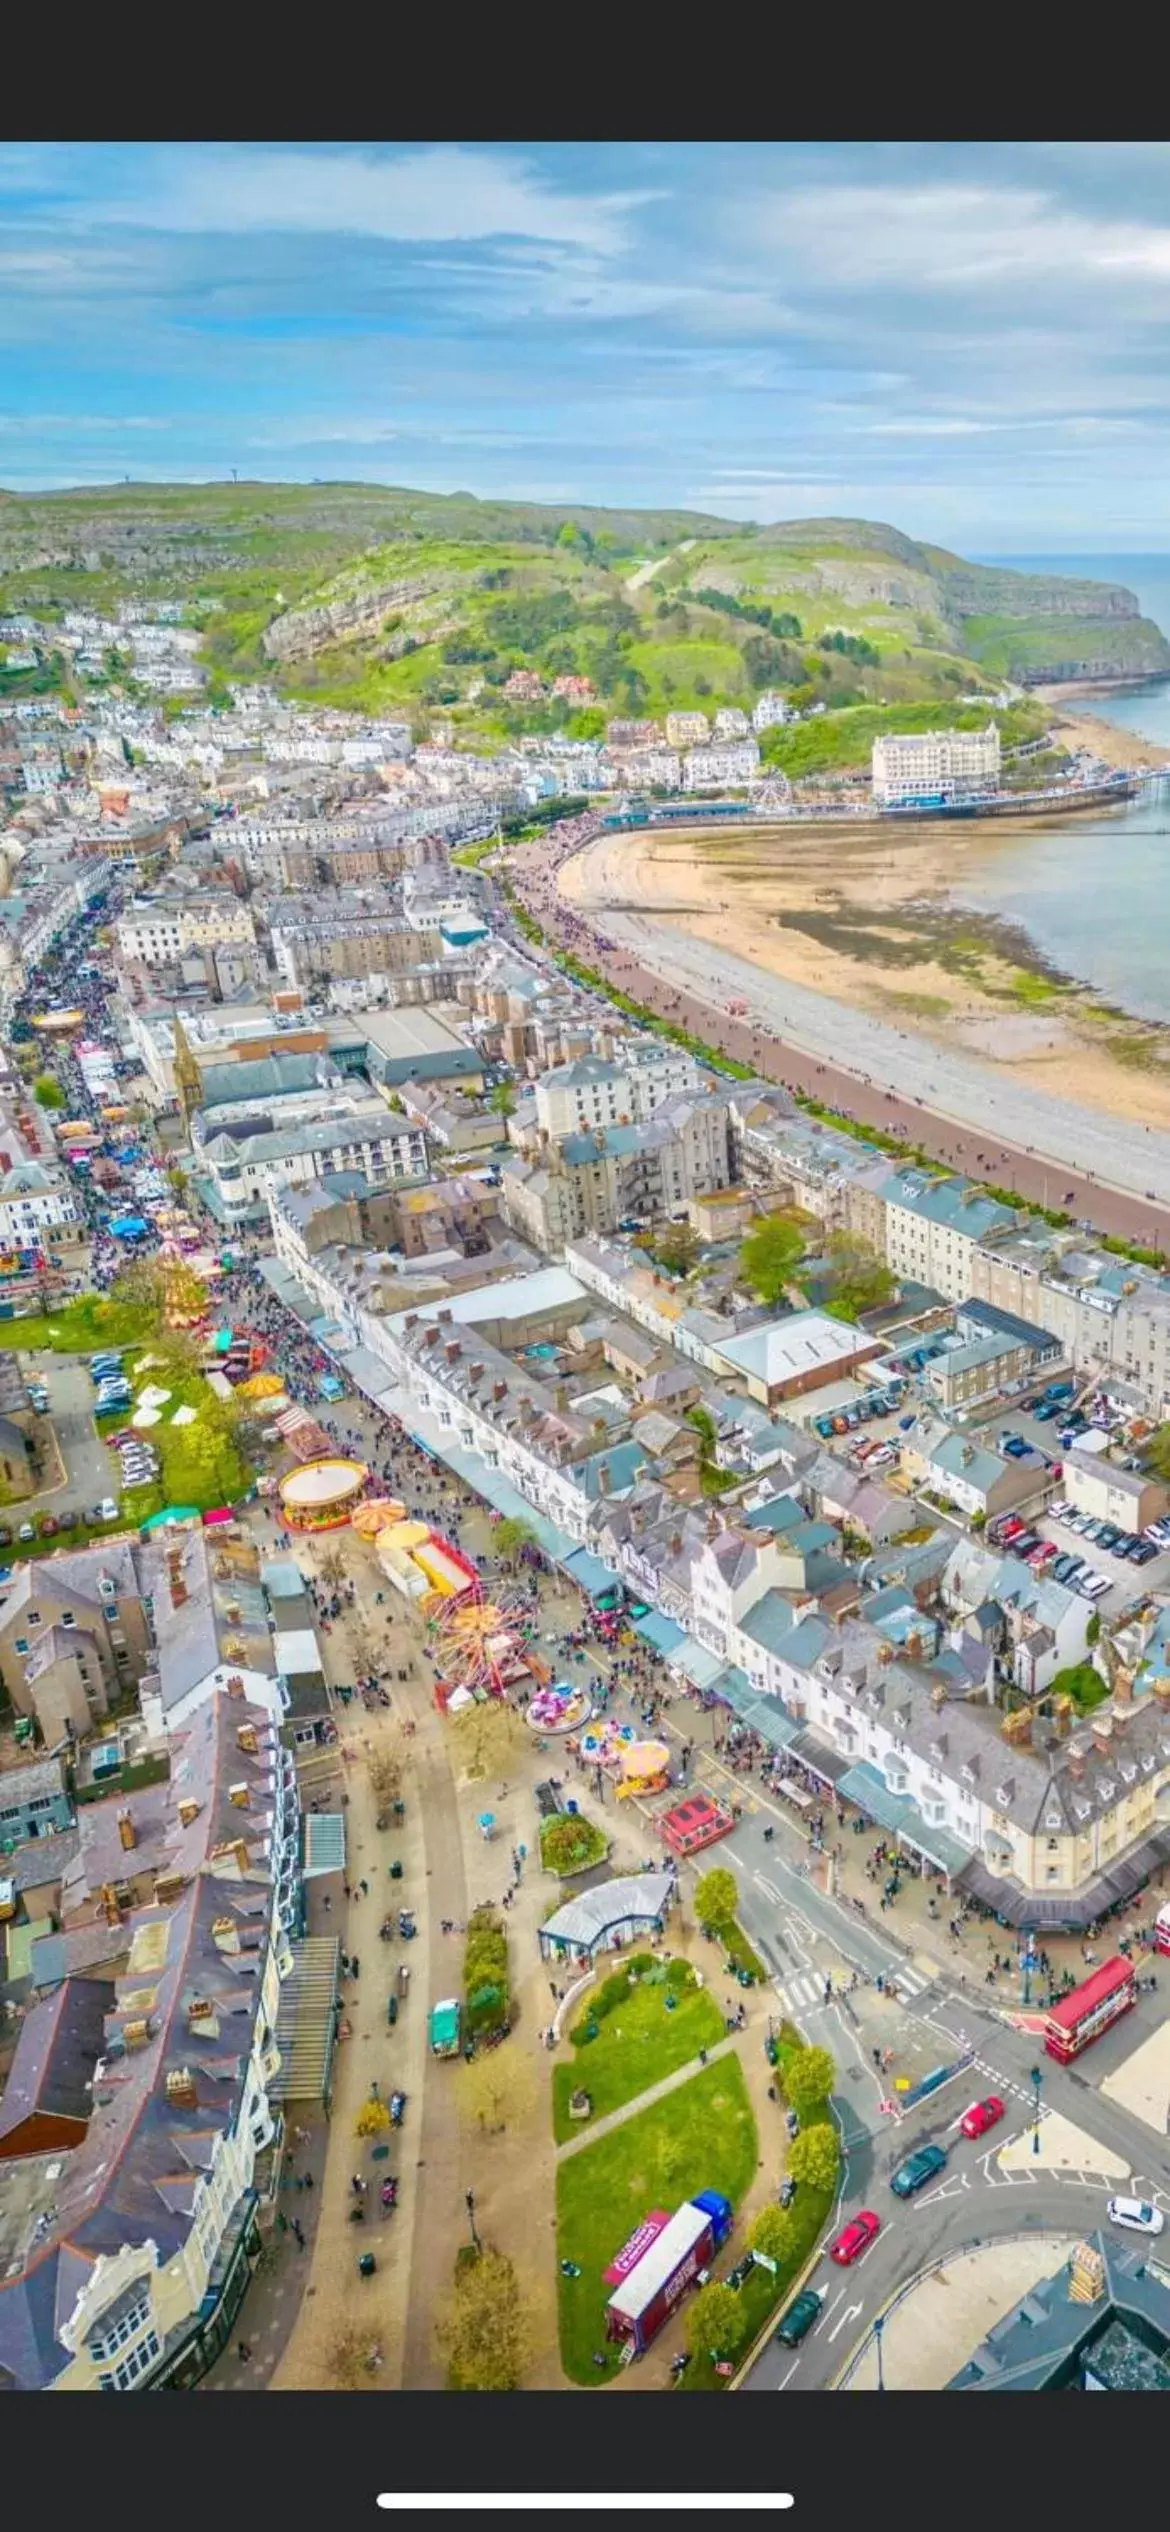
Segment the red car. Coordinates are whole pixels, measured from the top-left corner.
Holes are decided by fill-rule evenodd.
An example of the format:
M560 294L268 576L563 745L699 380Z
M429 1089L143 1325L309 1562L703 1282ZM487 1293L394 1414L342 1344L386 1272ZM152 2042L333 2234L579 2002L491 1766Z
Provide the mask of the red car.
M1005 2105L1003 2100L996 2096L989 2096L970 2107L960 2121L961 2132L970 2139L978 2139L1005 2117Z
M880 2219L875 2212L864 2210L845 2227L831 2246L830 2256L835 2263L850 2266L864 2251L880 2231Z

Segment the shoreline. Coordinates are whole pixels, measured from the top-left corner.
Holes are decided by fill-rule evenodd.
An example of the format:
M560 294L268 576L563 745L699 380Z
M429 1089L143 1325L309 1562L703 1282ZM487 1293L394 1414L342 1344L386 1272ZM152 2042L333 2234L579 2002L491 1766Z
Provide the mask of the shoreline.
M609 914L744 958L766 976L837 1004L846 1040L852 1015L862 1014L952 1056L977 1057L991 1077L1119 1118L1142 1129L1170 1133L1170 1026L1128 1013L1048 958L1022 926L962 904L964 859L1014 842L1049 823L1028 813L1020 818L894 827L859 818L846 828L805 821L720 829L645 829L603 836L563 865L557 883L572 911L603 922Z

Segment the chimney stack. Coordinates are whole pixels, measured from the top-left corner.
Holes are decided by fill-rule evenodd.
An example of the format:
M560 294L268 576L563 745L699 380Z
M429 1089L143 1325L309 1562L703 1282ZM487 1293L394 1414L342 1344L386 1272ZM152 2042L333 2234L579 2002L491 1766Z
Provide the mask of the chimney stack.
M259 1747L258 1738L255 1726L249 1722L237 1727L236 1737L239 1749L249 1754L258 1755Z
M137 1831L129 1809L123 1809L116 1815L121 1845L127 1851L133 1850L137 1843Z
M198 2103L198 2095L194 2075L188 2067L168 2070L165 2079L165 2095L169 2106L185 2108L196 2108Z

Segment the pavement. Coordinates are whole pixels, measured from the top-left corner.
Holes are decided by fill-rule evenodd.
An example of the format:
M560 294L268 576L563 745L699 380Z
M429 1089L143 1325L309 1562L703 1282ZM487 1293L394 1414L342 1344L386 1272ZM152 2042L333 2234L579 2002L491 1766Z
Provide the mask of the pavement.
M1098 1229L1170 1250L1170 1137L1008 1082L994 1065L936 1047L931 1042L768 974L748 961L643 914L597 906L589 919L569 913L544 846L519 848L509 858L509 877L550 938L582 955L611 982L650 1008L768 1078L923 1147L935 1158L984 1181L1006 1185L1036 1204L1067 1210ZM726 1004L734 998L748 1005L747 1019L730 1019ZM600 945L597 923L613 948Z
M959 2255L923 2277L893 2307L883 2323L880 2382L876 2341L871 2336L840 2388L852 2391L941 2391L968 2360L996 2320L1032 2289L1062 2266L1075 2246L1076 2235L1007 2240Z

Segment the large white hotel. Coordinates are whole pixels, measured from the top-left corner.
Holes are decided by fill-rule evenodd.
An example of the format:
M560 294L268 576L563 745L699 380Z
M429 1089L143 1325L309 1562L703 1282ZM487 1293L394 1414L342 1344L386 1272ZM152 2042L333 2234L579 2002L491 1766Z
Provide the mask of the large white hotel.
M999 727L991 722L983 732L950 731L882 737L874 742L872 754L872 785L875 804L885 807L942 805L997 788L1001 759Z

